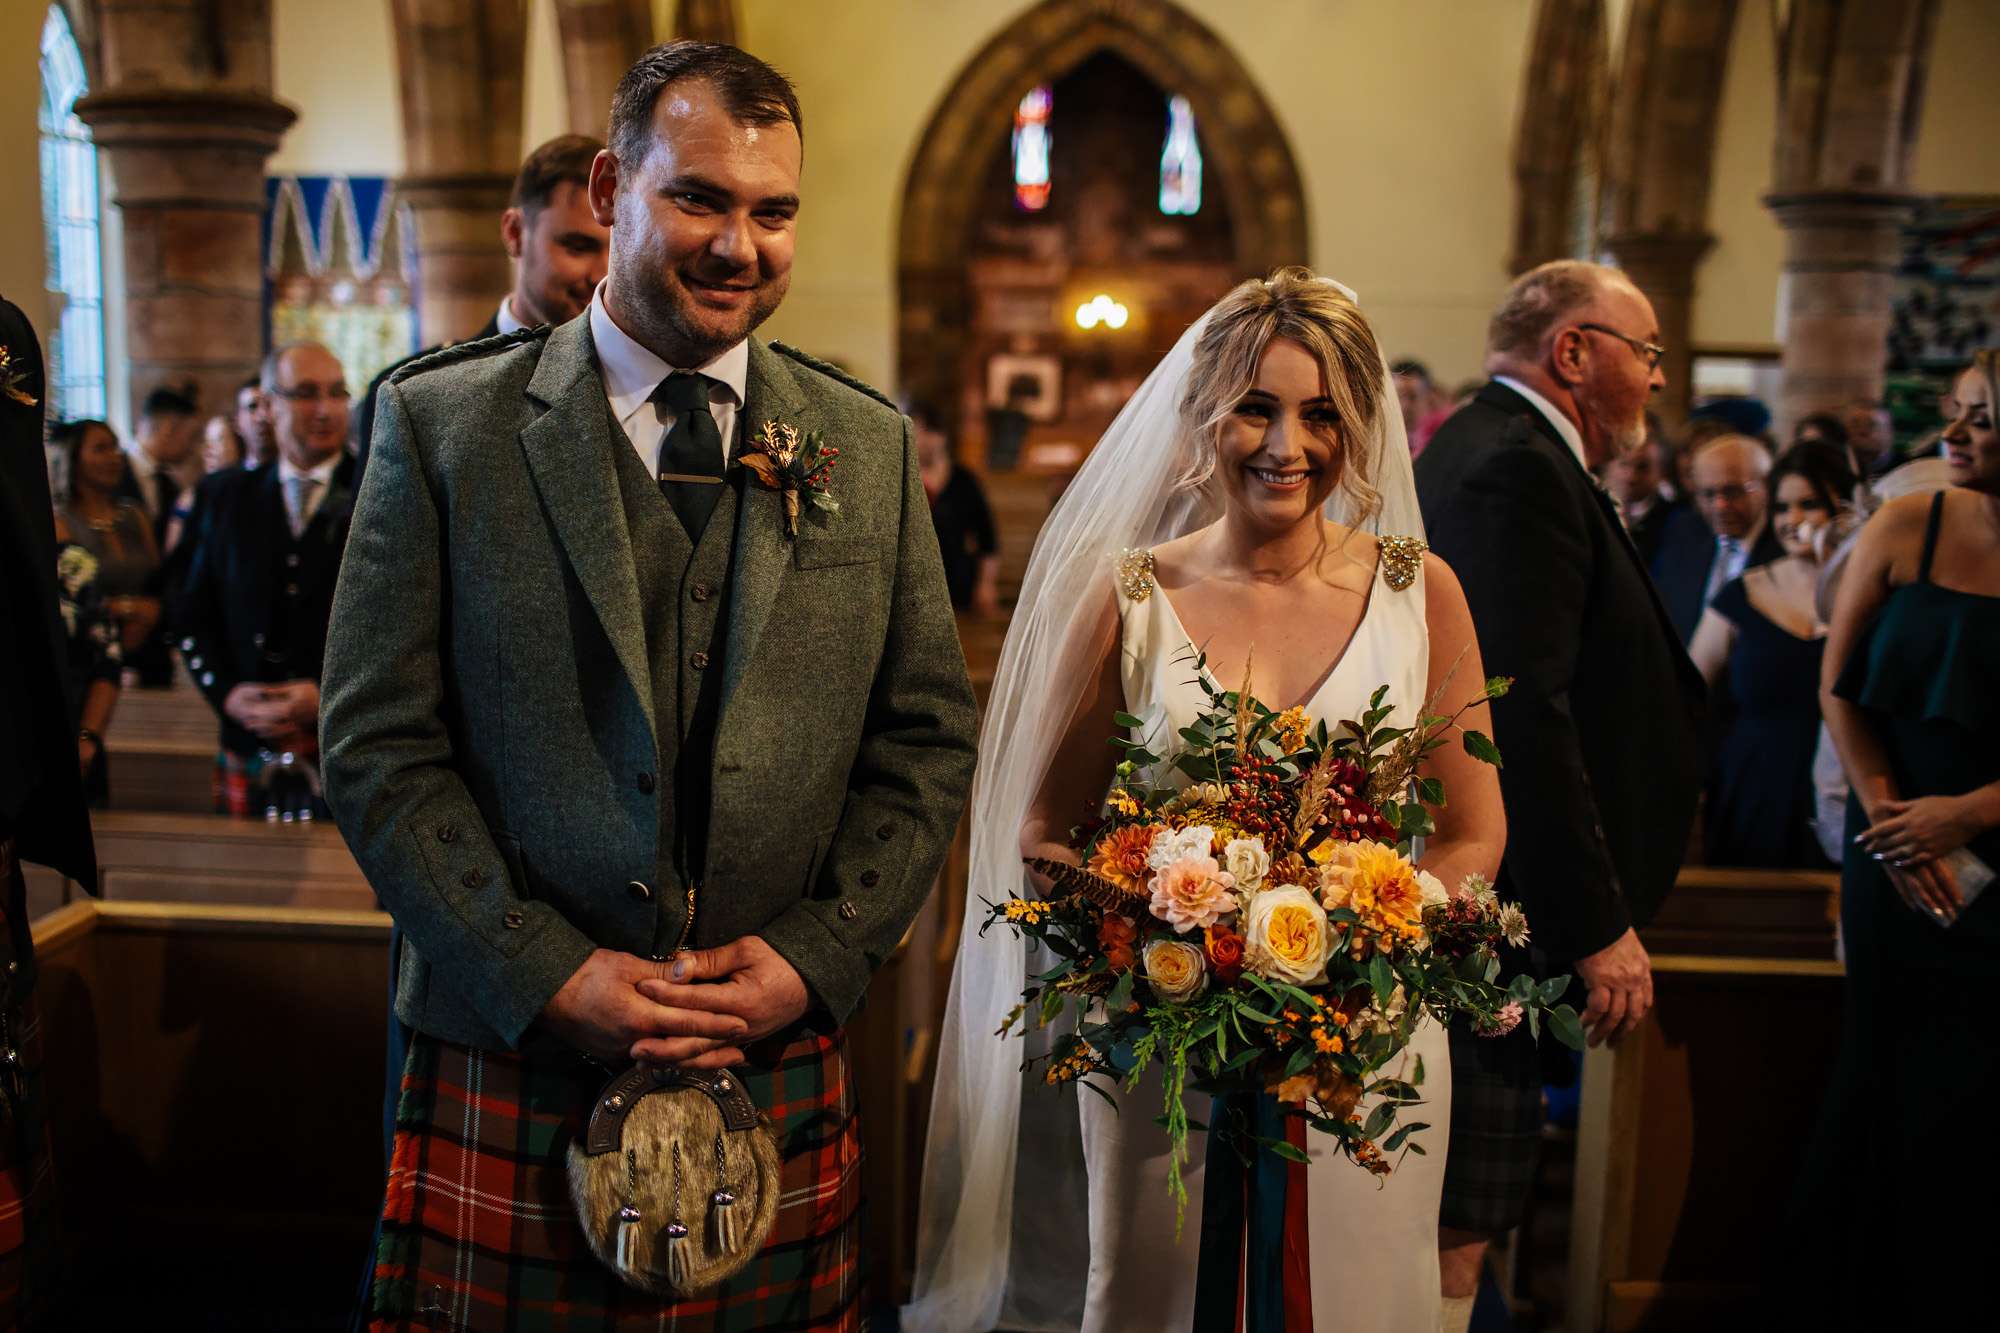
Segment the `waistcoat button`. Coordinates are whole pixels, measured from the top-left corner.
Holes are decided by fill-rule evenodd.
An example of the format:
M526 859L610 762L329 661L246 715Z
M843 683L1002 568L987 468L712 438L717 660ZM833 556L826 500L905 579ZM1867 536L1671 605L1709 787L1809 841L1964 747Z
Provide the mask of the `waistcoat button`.
M693 601L697 603L705 603L710 597L710 590L706 584L696 583L691 587L690 594Z
M649 886L643 882L634 880L628 883L627 890L630 896L636 900L643 902L651 900L652 892Z
M454 841L458 833L454 824L446 823L438 827L436 833L437 839L442 843L448 844Z
M844 900L839 904L838 913L843 920L852 921L858 916L858 908L850 901Z
M698 670L705 669L709 663L709 655L704 651L697 651L692 655L691 662L693 667Z
M486 882L484 872L476 867L465 871L461 877L461 882L466 889L478 889Z
M524 914L518 910L509 910L502 918L504 926L509 929L521 929L525 922Z
M859 878L863 887L874 887L879 883L880 877L879 872L872 868L863 872Z

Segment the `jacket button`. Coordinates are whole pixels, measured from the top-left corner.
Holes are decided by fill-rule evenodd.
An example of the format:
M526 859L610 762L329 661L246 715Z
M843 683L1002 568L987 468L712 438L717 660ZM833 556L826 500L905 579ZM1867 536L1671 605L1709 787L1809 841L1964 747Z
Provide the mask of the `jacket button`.
M656 781L654 775L649 772L640 772L637 778L637 788L643 794L652 794L656 788Z
M858 908L850 901L844 900L839 904L838 913L843 920L852 921L858 916Z
M873 869L865 870L860 876L859 880L863 887L873 888L879 883L880 877L879 872Z
M486 882L486 878L482 870L475 868L465 870L461 877L461 882L466 889L478 889Z
M878 827L874 835L880 840L887 841L893 837L893 827L887 823Z
M650 900L652 896L652 892L649 886L643 882L634 880L628 883L627 888L628 894L636 900L642 902Z
M691 658L691 662L694 668L698 670L705 669L709 663L709 655L704 651L696 651Z
M521 929L525 922L524 914L518 910L510 910L503 915L503 925L509 929Z
M447 823L438 827L436 831L436 837L442 843L448 844L454 841L457 835L457 830L453 824Z
M690 596L695 603L705 603L711 595L710 590L705 583L695 583L690 590Z

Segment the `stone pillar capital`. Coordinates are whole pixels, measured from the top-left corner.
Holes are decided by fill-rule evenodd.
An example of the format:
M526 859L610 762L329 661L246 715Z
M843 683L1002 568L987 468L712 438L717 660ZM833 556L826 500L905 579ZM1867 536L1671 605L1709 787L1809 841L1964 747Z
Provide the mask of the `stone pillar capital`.
M1715 237L1705 232L1624 232L1606 238L1604 245L1619 266L1627 271L1644 290L1648 288L1641 275L1654 276L1691 291L1696 265L1715 245Z
M1911 192L1885 189L1830 189L1820 190L1777 191L1766 195L1763 200L1782 226L1787 228L1828 224L1901 226L1914 212L1919 198Z
M94 143L108 153L118 207L128 210L145 206L184 204L261 212L264 207L263 166L297 116L292 108L261 93L233 90L113 89L83 97L75 105L76 114L90 127Z
M1715 241L1707 232L1629 231L1610 236L1604 243L1614 260L1652 304L1666 352L1661 365L1667 383L1657 405L1664 420L1674 426L1684 419L1691 403L1693 304L1696 268Z

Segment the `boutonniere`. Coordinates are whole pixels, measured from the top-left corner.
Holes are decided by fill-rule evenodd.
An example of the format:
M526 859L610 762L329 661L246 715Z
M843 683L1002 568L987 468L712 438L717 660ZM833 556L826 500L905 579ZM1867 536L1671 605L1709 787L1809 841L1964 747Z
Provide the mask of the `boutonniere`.
M38 400L25 389L29 376L29 366L14 361L8 348L0 344L0 395L21 405L31 407L36 406Z
M763 486L783 493L787 541L796 538L802 504L809 501L816 510L830 514L840 510L829 489L829 477L840 450L826 443L819 431L801 432L793 425L767 420L759 433L750 443L742 460Z

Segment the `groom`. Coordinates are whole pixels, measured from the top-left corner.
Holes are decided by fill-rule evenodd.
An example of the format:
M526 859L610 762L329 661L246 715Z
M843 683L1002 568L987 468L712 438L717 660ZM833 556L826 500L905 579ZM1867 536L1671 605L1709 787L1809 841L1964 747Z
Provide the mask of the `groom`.
M647 51L622 79L588 189L593 212L611 230L610 275L585 314L559 327L460 345L404 369L382 390L371 458L337 595L324 684L327 791L343 832L405 936L396 1012L412 1029L372 1294L374 1317L513 1329L559 1307L570 1324L637 1315L677 1327L853 1327L857 1319L858 1139L842 1025L925 898L957 821L973 764L974 710L907 425L878 394L789 349L751 337L789 287L802 150L800 106L785 79L733 47L677 41ZM569 1204L562 1156L611 1068L633 1061L734 1068L775 1127L784 1157L780 1215L757 1261L718 1288L678 1304L628 1290L590 1256ZM792 536L784 497L741 463L769 422L821 434L839 453L828 512L807 503Z

